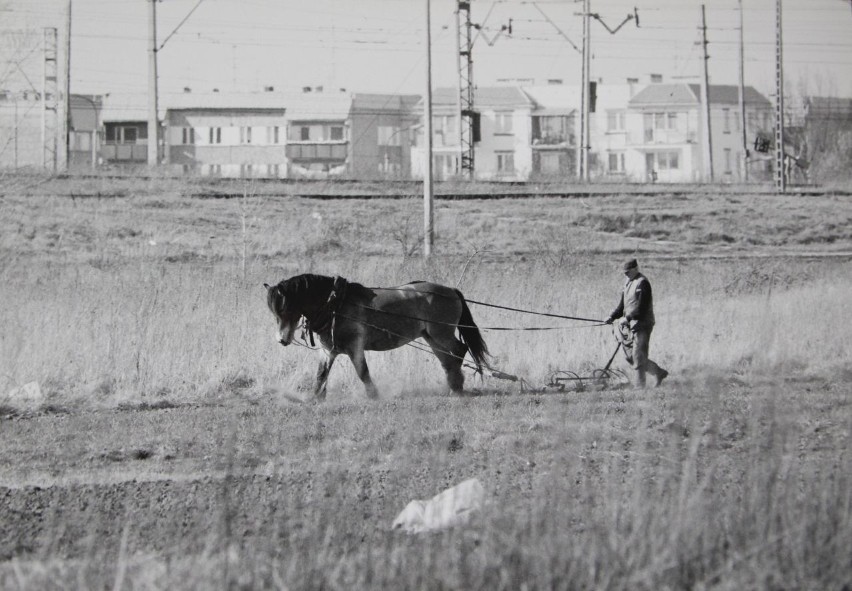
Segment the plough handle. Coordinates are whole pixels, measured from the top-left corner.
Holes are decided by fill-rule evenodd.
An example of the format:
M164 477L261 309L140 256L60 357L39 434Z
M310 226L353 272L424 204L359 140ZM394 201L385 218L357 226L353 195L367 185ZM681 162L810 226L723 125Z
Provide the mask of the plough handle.
M513 375L496 370L492 370L491 375L496 378L515 382L519 380L518 376Z
M609 360L603 369L604 372L608 371L615 357L622 345L623 344L619 341L614 351Z

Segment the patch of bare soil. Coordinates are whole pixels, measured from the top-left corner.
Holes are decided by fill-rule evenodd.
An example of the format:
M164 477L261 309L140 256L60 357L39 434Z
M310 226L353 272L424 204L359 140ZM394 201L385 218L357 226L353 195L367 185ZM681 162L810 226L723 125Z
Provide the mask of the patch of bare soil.
M124 529L128 530L126 547L129 552L196 553L218 540L231 538L243 543L250 539L267 540L279 538L283 545L297 537L309 521L318 517L317 510L331 494L329 487L315 495L314 474L308 473L270 476L254 475L230 476L223 479L207 477L191 481L164 480L141 482L134 480L109 484L75 484L64 486L0 488L0 560L38 556L48 549L55 558L80 558L118 548ZM329 511L355 511L360 521L384 522L387 508L384 504L381 474L354 477L362 486L334 490L334 506L323 507Z

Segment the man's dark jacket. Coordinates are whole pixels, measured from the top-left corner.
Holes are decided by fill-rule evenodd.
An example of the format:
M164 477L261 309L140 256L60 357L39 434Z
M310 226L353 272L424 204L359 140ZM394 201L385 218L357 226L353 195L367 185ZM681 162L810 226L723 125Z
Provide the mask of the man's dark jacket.
M610 315L609 320L613 320L623 316L628 320L631 330L651 330L655 323L653 308L653 300L651 284L645 276L640 273L633 279L628 279L624 286L619 303Z

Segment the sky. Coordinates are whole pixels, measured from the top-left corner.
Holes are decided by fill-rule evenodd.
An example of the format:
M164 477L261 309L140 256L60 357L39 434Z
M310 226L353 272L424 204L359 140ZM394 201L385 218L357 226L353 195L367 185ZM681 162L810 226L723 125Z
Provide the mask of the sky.
M426 75L426 0L163 0L157 3L159 85L161 94L184 91L259 91L268 85L285 91L310 86L353 91L424 94ZM473 47L475 85L488 86L507 79L562 80L567 84L579 84L581 37L581 4L572 0L472 0L470 19L481 27ZM592 20L592 78L608 83L624 83L629 76L647 82L651 73L662 74L665 81L699 82L702 68L700 40L701 0L591 0L592 8L612 29L636 8L640 27L630 21L613 36L598 22ZM146 0L72 0L71 92L83 94L144 94L147 90L148 4ZM789 93L807 87L812 94L852 97L852 0L783 0L784 73ZM744 0L745 80L771 99L774 92L775 0ZM738 83L738 0L705 0L710 80L714 84ZM431 0L433 86L455 86L457 78L455 15L456 0ZM64 31L67 0L0 0L0 31L7 32L52 24ZM0 86L17 57L8 37L0 46ZM499 31L512 20L512 36Z

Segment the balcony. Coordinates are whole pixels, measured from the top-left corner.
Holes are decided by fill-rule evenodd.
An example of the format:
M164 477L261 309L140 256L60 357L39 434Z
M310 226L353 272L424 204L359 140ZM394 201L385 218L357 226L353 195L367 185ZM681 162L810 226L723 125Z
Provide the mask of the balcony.
M100 147L100 155L105 161L112 162L147 162L147 144L123 144L108 142Z
M631 145L671 145L697 142L697 130L659 129L647 128L640 132L630 132L628 135L628 143Z
M302 143L300 144L288 144L286 147L286 153L288 158L293 161L311 162L312 161L345 161L347 157L347 143L338 143L332 144L326 143L312 144Z
M532 137L532 146L540 148L558 148L573 147L575 143L575 138L574 134L545 134L538 137Z

